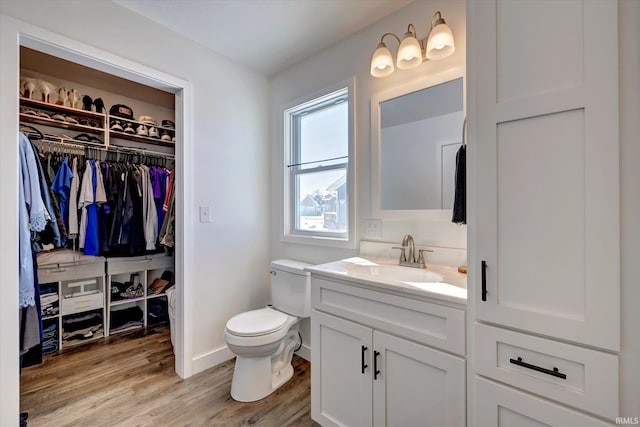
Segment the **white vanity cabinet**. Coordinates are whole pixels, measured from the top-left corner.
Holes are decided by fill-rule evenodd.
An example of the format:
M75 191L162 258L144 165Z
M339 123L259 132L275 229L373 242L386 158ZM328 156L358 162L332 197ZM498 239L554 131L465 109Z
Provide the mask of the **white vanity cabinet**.
M324 426L417 426L422 425L465 426L465 361L464 357L465 313L463 309L438 304L424 298L407 297L397 293L362 287L356 284L318 276L312 272L312 314L311 318L312 348L312 418Z

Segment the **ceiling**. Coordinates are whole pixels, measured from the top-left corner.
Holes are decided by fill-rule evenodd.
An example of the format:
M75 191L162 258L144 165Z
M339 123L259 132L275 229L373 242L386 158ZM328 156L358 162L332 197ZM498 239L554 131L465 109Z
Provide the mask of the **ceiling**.
M329 47L410 3L413 0L178 0L168 1L146 0L112 0L117 3L182 35L234 61L247 66L269 77Z

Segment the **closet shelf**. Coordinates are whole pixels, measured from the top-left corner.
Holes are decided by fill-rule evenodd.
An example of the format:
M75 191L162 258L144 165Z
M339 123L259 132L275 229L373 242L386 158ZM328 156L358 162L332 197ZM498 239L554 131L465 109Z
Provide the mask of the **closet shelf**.
M139 329L141 329L144 327L141 325L134 325L136 326L131 326L126 328L114 331L115 330L111 330L109 334L111 335Z
M56 315L42 316L42 319L43 321L53 319L57 319L59 316L59 314L54 314Z
M131 134L118 131L110 130L109 133L111 138L121 139L149 144L167 147L175 147L175 143L171 142L164 141L155 138L142 136L135 134Z
M113 300L110 302L110 306L112 307L129 303L131 303L144 300L146 298L143 296L141 297L133 298L131 299Z
M69 107L61 105L43 102L27 98L20 97L20 105L24 107L28 107L71 115L77 116L81 116L98 120L100 120L105 123L106 114ZM55 121L53 122L60 123Z
M82 340L67 341L63 342L64 349L65 348L81 345L104 338L104 333L100 333L100 334L90 338Z
M154 299L160 297L166 297L166 293L164 292L157 294L151 294L147 296L147 299Z
M72 130L100 135L104 134L104 129L100 127L95 127L77 124L50 119L43 117L34 116L29 114L20 113L20 120L24 122L37 124L47 126Z

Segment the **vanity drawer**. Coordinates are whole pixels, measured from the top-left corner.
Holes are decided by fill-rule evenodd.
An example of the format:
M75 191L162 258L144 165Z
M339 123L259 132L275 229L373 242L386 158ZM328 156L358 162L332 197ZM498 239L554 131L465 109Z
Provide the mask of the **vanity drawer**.
M618 382L619 384L618 356L486 325L475 323L476 370L480 374L548 398L600 416L612 419L619 415Z
M61 311L62 315L67 315L86 311L96 309L100 309L104 307L104 294L101 292L92 294L79 296L66 298L61 298Z
M460 355L465 356L465 311L420 300L400 296L323 279L312 277L312 306L317 310L329 313L370 326L377 330L386 332Z
M539 427L543 426L564 427L604 427L613 425L608 423L549 401L488 380L477 377L474 379L477 398L476 402L474 419L477 426L494 426Z
M43 265L38 267L38 279L40 283L45 283L72 280L83 279L89 277L103 277L105 270L105 265L103 261L98 263L75 264Z

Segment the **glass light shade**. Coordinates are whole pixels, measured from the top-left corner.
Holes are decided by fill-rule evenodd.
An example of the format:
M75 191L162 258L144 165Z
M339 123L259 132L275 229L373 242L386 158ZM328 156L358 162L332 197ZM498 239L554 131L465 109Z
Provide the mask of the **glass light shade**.
M371 70L370 72L373 77L385 77L393 73L394 69L393 59L391 53L384 43L380 43L374 53L372 57L371 64Z
M444 23L442 23L435 26L431 31L427 42L426 53L427 58L434 60L446 58L447 57L454 53L455 49L454 41L452 32L448 25Z
M409 33L405 35L405 36L398 50L397 62L396 64L399 69L405 70L417 67L422 63L422 52L418 40Z

